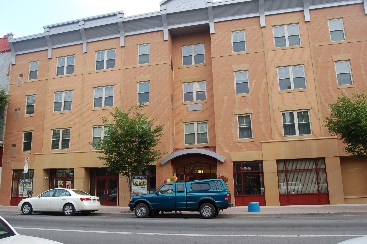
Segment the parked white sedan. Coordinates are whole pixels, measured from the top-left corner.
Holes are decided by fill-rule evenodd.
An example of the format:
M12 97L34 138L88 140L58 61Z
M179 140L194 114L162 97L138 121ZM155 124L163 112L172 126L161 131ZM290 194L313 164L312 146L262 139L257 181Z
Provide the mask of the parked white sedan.
M100 204L99 197L93 196L83 191L72 189L58 188L51 189L35 197L27 198L22 200L18 205L18 209L24 214L32 214L32 212L62 212L64 215L69 216L73 215L78 212L85 213L89 213L94 212L99 210L101 205Z

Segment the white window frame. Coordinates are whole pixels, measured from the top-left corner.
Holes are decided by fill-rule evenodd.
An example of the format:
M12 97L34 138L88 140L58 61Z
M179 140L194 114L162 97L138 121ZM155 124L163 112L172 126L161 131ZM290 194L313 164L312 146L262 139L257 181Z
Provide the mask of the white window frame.
M150 81L141 81L137 83L138 97L138 104L143 104L141 103L147 104L145 103L150 103ZM148 95L148 101L146 102L140 102L140 94L145 94L147 93ZM141 92L140 87L141 84L148 84L148 91L146 92Z
M305 69L304 65L293 65L291 66L287 66L277 67L278 79L278 86L280 91L294 90L297 89L306 89L306 80ZM289 89L281 89L280 82L281 81L279 73L280 69L288 69L290 82L291 84L291 88ZM304 79L304 88L295 88L294 79L299 77L303 77ZM297 68L298 67L303 67L303 76L295 76L295 74L293 72L293 68Z
M112 48L113 49L102 50L96 51L95 58L95 67L96 71L106 69L111 69L115 68L116 63L114 63L114 66L112 67L107 68L107 61L110 60L114 60L116 62L116 49ZM97 62L102 60L98 60L98 53L100 53L103 52L103 68L99 69L97 69ZM114 51L114 59L108 59L108 51Z
M51 150L61 150L70 149L70 145L71 129L69 128L61 128L59 129L52 129L51 134ZM58 148L52 148L53 144L52 143L53 141L57 141L53 139L53 132L55 131L59 131L60 135L60 137L58 143ZM66 148L62 148L62 142L64 139L68 139L69 140L68 147ZM69 130L69 138L63 138L63 133L61 133L65 130Z
M283 111L282 114L282 122L283 132L283 136L287 137L290 136L299 136L308 135L312 135L312 127L310 115L310 110L297 110L293 111ZM310 133L308 134L300 134L299 129L299 125L303 123L301 122L299 122L298 119L298 113L301 112L307 112L308 114L309 123L309 127ZM295 134L293 135L285 135L285 129L284 125L289 124L293 124L291 123L284 123L284 121L283 117L285 113L292 113L293 115L294 120Z
M138 47L138 64L149 64L150 62L150 45L149 43L145 43L143 44L139 44ZM142 62L141 63L140 58L142 55L147 55L148 57L148 61L146 62ZM145 53L143 53L141 48L146 47L144 46L148 46L148 51Z
M95 108L112 107L114 106L114 90L115 90L113 85L109 85L111 86L104 86L96 87L94 88L93 107ZM113 91L112 100L112 105L110 106L106 106L105 103L107 97L106 96L106 88L108 87L112 87ZM102 103L101 107L96 107L95 104L95 99L100 97L96 97L96 89L99 88L103 88L102 97L101 95L102 99Z
M208 144L209 142L209 134L208 121L200 121L196 122L190 122L184 123L184 143L185 145L189 145ZM202 134L206 133L207 139L206 137L206 142L202 143L198 143L198 133L199 135L198 129L199 131L198 126L201 124L206 124L206 128L207 128L206 132L202 133ZM190 135L188 134L194 134L195 136L194 143L192 144L186 144L186 135ZM193 125L194 127L194 132L192 133L187 133L186 130L186 125Z
M24 152L31 151L32 149L32 144L33 132L31 131L23 131L22 146L22 151ZM31 140L28 142L29 141L25 141L25 135L26 133L30 133L31 135ZM25 150L24 147L25 143L31 143L30 144L30 148L29 150Z
M39 62L40 61L31 61L29 64L29 80L37 80L38 78ZM31 78L31 72L35 72L36 73L35 77L36 76L35 78ZM36 69L32 69L32 65L33 63L36 67Z
M205 62L205 47L204 43L197 43L199 44L187 45L181 47L182 57L182 66L187 66L200 64L204 64ZM203 46L203 63L195 63L195 55L198 55L195 52L195 46L200 46L198 45ZM183 51L185 47L190 47L191 49L191 63L189 64L184 64L184 53Z
M35 112L35 105L36 95L27 95L26 98L26 105L25 114L28 115L33 115ZM32 104L28 104L28 97L34 97L34 103ZM27 112L28 110L28 106L33 106L33 113L29 113Z
M336 18L328 20L329 33L330 41L335 42L343 41L346 40L345 30L344 27L343 18ZM336 32L334 31L342 31L343 35L343 39L341 40L332 40L332 32ZM334 21L340 21L340 23L342 27L342 29L335 29L333 30L332 31L330 23Z
M207 99L207 91L206 81L194 81L192 82L185 82L182 84L183 94L183 102L186 103L191 102L206 101ZM185 86L189 86L187 85L192 85L193 87L192 91L193 95L193 100L191 101L185 101L185 94L189 92L185 92ZM204 92L205 96L205 100L197 100L197 93L199 92ZM205 87L205 90L202 90L200 86L200 83L204 83Z
M56 76L60 76L73 74L75 72L74 67L75 69L75 57L74 55L70 55L68 56L58 57L57 59ZM69 66L73 66L73 72L71 73L67 73L68 69ZM62 74L58 74L58 69L59 67L63 67L63 73ZM71 59L72 57L72 64L69 65L68 60ZM62 59L64 63L64 66L62 66L60 63Z
M54 112L71 111L72 109L72 103L73 99L72 101L73 92L71 91L57 91L59 92L54 92L54 103L53 110ZM62 110L58 111L55 110L56 96L57 93L61 93L62 94L61 109ZM71 103L70 110L65 110L65 98L66 92L70 92L71 94Z
M253 139L253 132L252 127L253 129L252 122L252 114L240 114L242 115L237 115L237 121L238 135L238 139ZM250 119L250 125L248 126L241 126L239 122L240 117L249 117ZM240 137L240 129L242 128L249 129L251 133L251 136L249 137Z
M251 93L250 92L250 85L248 73L250 73L246 70L238 70L240 71L235 71L234 74L234 81L235 91L236 95L247 94ZM248 92L241 93L237 91L237 84L245 84L243 83L247 83ZM238 82L236 74L238 74L239 73L244 73L246 74L247 82Z
M273 26L273 37L274 45L277 49L278 48L290 47L289 41L289 37L293 35L289 35L288 27L289 28L291 26L297 26L298 32L299 42L301 42L297 45L291 45L294 46L300 46L302 45L301 38L300 34L299 23L292 23L294 24L289 24ZM284 32L285 36L284 36L286 43L286 45L285 46L281 46L277 47L276 44L276 42L275 29L280 27L282 27L284 28Z
M246 37L245 30L239 30L237 31L233 31L232 34L232 52L235 53L242 52L246 52L247 47L246 44ZM234 48L235 45L233 44L238 43L239 43L242 42L244 43L244 50L242 51L235 51ZM238 33L242 33L243 35L243 41L236 41L235 43L234 37L235 33L236 34Z
M102 141L103 141L106 136L107 138L107 135L108 127L107 127L103 125L95 125L97 126L93 126L92 131L92 147L95 148L94 139L97 138ZM101 137L99 137L95 136L94 131L95 128L100 128L101 130Z
M338 60L340 61L335 61L334 64L336 76L337 84L338 86L353 85L353 78L351 68L351 64L350 60ZM349 74L350 76L350 84L339 84L338 75L339 74ZM348 73L344 72L341 72L341 71L337 69L337 64L341 64L339 63L347 63L348 65L349 71Z

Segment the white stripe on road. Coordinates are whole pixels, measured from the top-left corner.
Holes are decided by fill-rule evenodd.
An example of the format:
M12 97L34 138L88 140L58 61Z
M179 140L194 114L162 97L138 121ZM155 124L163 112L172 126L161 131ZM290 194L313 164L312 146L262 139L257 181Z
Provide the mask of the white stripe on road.
M80 230L76 230L54 229L36 228L18 227L13 227L16 229L30 230L49 231L66 232L89 233L113 234L130 235L132 234L137 235L145 235L174 236L197 237L257 237L280 238L307 238L314 237L312 238L325 237L360 237L365 235L342 234L344 235L267 235L261 234L257 235L245 234L236 235L238 234L183 234L160 233L156 233L122 232L100 231L92 230L94 231Z

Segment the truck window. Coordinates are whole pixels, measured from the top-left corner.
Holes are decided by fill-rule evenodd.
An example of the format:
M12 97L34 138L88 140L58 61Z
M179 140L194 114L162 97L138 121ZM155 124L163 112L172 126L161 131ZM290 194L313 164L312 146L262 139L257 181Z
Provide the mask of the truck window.
M177 192L184 192L184 184L177 184Z
M215 180L210 182L212 190L220 190L220 191L224 190L221 181Z
M173 194L173 185L169 184L170 185L165 185L160 188L159 193L162 194Z
M191 184L191 190L193 191L197 191L210 190L210 187L208 183L195 183Z

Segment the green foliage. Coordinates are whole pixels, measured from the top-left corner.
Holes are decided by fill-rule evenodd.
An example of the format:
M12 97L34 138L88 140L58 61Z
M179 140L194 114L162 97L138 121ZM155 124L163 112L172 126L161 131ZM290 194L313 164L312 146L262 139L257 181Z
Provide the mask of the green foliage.
M102 118L104 126L107 127L107 136L95 148L101 150L105 155L98 158L104 160L104 164L109 167L115 172L127 177L130 192L131 188L132 177L146 170L148 166L157 161L163 154L154 148L159 144L159 138L163 135L163 125L154 126L152 121L139 111L143 106L131 107L128 112L124 112L121 108L116 108L114 112L111 112L112 120L108 120L106 117Z
M331 109L331 113L329 118L326 118L326 126L331 134L339 137L346 145L345 151L354 155L361 156L367 156L367 98L366 94L362 93L363 94L354 94L351 99L345 95L339 98L336 103L329 105Z
M8 96L5 90L4 89L0 89L0 111L3 111L6 107L8 103Z

